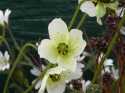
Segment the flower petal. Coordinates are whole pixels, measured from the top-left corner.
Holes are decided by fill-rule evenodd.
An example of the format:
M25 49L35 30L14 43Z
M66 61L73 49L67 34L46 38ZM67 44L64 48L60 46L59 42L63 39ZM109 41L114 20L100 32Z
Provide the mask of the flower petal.
M77 63L77 66L75 72L72 72L70 76L71 80L73 79L76 80L74 79L79 79L82 75L83 74L82 69L84 65L80 63Z
M61 67L74 72L76 68L76 59L71 57L67 57L63 56L64 57L58 57L58 65Z
M7 24L8 23L8 19L10 14L11 14L11 10L10 9L6 9L5 11L4 20Z
M52 23L51 21L48 27L50 39L52 39L56 40L57 43L58 41L61 42L66 42L68 39L68 32L69 34L67 26L64 21L60 18L54 18L56 19L52 20Z
M38 92L39 93L44 93L44 92L46 85L49 75L47 74L46 73L42 81L41 86Z
M30 70L31 74L33 74L35 76L39 76L41 73L39 69L35 67L34 68Z
M87 80L88 81L82 80L81 82L82 84L82 88L84 92L85 93L86 93L87 86L88 87L91 83L91 81Z
M4 58L3 57L3 54L0 50L0 59Z
M104 63L104 66L113 66L113 60L111 59L106 59Z
M54 43L50 40L49 39L45 39L43 40L42 40L38 47L38 53L40 57L40 58L44 58L51 62L52 63L56 63L58 53L57 55L57 52L56 47Z
M112 72L114 79L118 80L119 78L119 70L114 68L113 66L112 68Z
M5 51L4 56L5 57L7 61L9 61L10 55L9 56L8 51Z
M91 17L97 16L96 15L96 10L95 5L91 2L93 1L87 1L83 2L84 3L80 6L80 10L85 13L89 15Z
M97 22L99 25L103 25L102 21L100 17L97 17Z
M81 53L77 58L77 62L83 61L85 58L86 57L91 55L89 53L84 51L84 52Z
M2 10L0 10L0 24L2 24L3 26L4 22L4 15Z
M47 89L48 93L64 93L65 89L66 86L65 81L61 81L57 82L54 83L53 81L53 84L47 84Z
M116 12L116 15L120 17L123 17L125 10L125 8L123 7L119 7Z
M85 84L86 87L88 87L91 83L90 79L89 81L88 79Z
M125 35L125 27L121 27L120 32L122 35Z
M79 56L83 51L86 46L86 42L87 41L83 40L82 35L82 31L81 31L77 29L72 29L70 32L69 42L71 54L75 56Z
M41 80L37 81L37 82L35 86L35 88L36 90L40 88L41 86L42 81Z
M61 72L65 71L65 69L58 66L53 68L52 68L48 70L48 73L51 74L56 74L54 73L58 74L63 73Z
M103 3L98 3L96 6L96 16L99 17L103 17L105 15L106 11L106 9Z

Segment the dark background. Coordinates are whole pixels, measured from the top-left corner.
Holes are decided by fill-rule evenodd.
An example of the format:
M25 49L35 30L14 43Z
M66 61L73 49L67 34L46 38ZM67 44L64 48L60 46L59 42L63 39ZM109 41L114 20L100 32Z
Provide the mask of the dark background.
M56 17L61 17L68 25L70 21L77 5L78 4L77 2L79 1L75 0L0 0L0 9L2 10L6 10L4 9L8 8L12 10L12 14L10 16L10 21L11 29L13 33L16 38L16 40L23 42L26 41L38 40L39 38L43 38L47 36L48 30L48 24L52 19ZM84 28L88 34L89 36L94 35L99 35L101 31L101 27L98 27L96 26L97 24L95 20L97 19L93 18L88 20L85 22ZM78 19L80 19L80 16L78 16ZM88 29L89 27L89 31ZM81 14L82 16L82 13ZM78 23L78 20L77 21Z

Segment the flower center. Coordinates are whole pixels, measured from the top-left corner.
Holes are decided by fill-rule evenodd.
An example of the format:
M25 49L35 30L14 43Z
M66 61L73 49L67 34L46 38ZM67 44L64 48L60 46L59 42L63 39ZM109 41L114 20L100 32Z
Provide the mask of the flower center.
M58 74L53 74L48 76L52 79L51 80L55 82L60 80L61 76Z
M64 43L60 43L57 48L59 54L64 55L66 55L68 52L68 45Z

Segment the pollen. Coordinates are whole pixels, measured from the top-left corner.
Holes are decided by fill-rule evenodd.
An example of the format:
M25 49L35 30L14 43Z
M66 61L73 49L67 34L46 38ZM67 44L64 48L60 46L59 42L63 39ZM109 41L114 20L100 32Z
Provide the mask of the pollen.
M60 80L61 76L58 74L51 74L53 75L49 75L51 79L51 80L55 82Z
M64 43L59 43L58 48L57 46L58 53L62 55L66 55L68 52L68 45Z

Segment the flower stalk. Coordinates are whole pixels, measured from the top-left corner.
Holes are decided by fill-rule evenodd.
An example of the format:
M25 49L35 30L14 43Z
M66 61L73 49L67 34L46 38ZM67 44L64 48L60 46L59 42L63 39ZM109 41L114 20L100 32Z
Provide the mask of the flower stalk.
M20 51L20 52L14 63L12 67L6 80L4 88L3 93L6 93L7 92L7 88L9 83L9 81L15 69L17 64L18 64L18 61L19 63L22 56L22 53L23 55L25 51L26 52L25 50L30 47L37 50L36 46L32 45L34 44L28 43L24 45Z
M4 42L10 54L12 55L12 53L11 48L10 48L8 43L6 39L2 36L0 36L0 43Z
M125 13L123 17L121 20L118 25L118 28L113 37L110 43L108 48L107 49L105 56L102 58L101 62L97 67L95 74L93 78L92 83L95 83L96 81L96 80L100 74L101 72L101 70L103 66L103 64L105 60L110 54L113 48L113 47L117 42L117 40L119 36L119 32L118 32L122 26L125 21Z
M82 0L80 3L80 5L79 3L77 7L71 20L68 27L69 30L69 32L75 22L78 14L79 12L79 11L81 4L86 0Z

